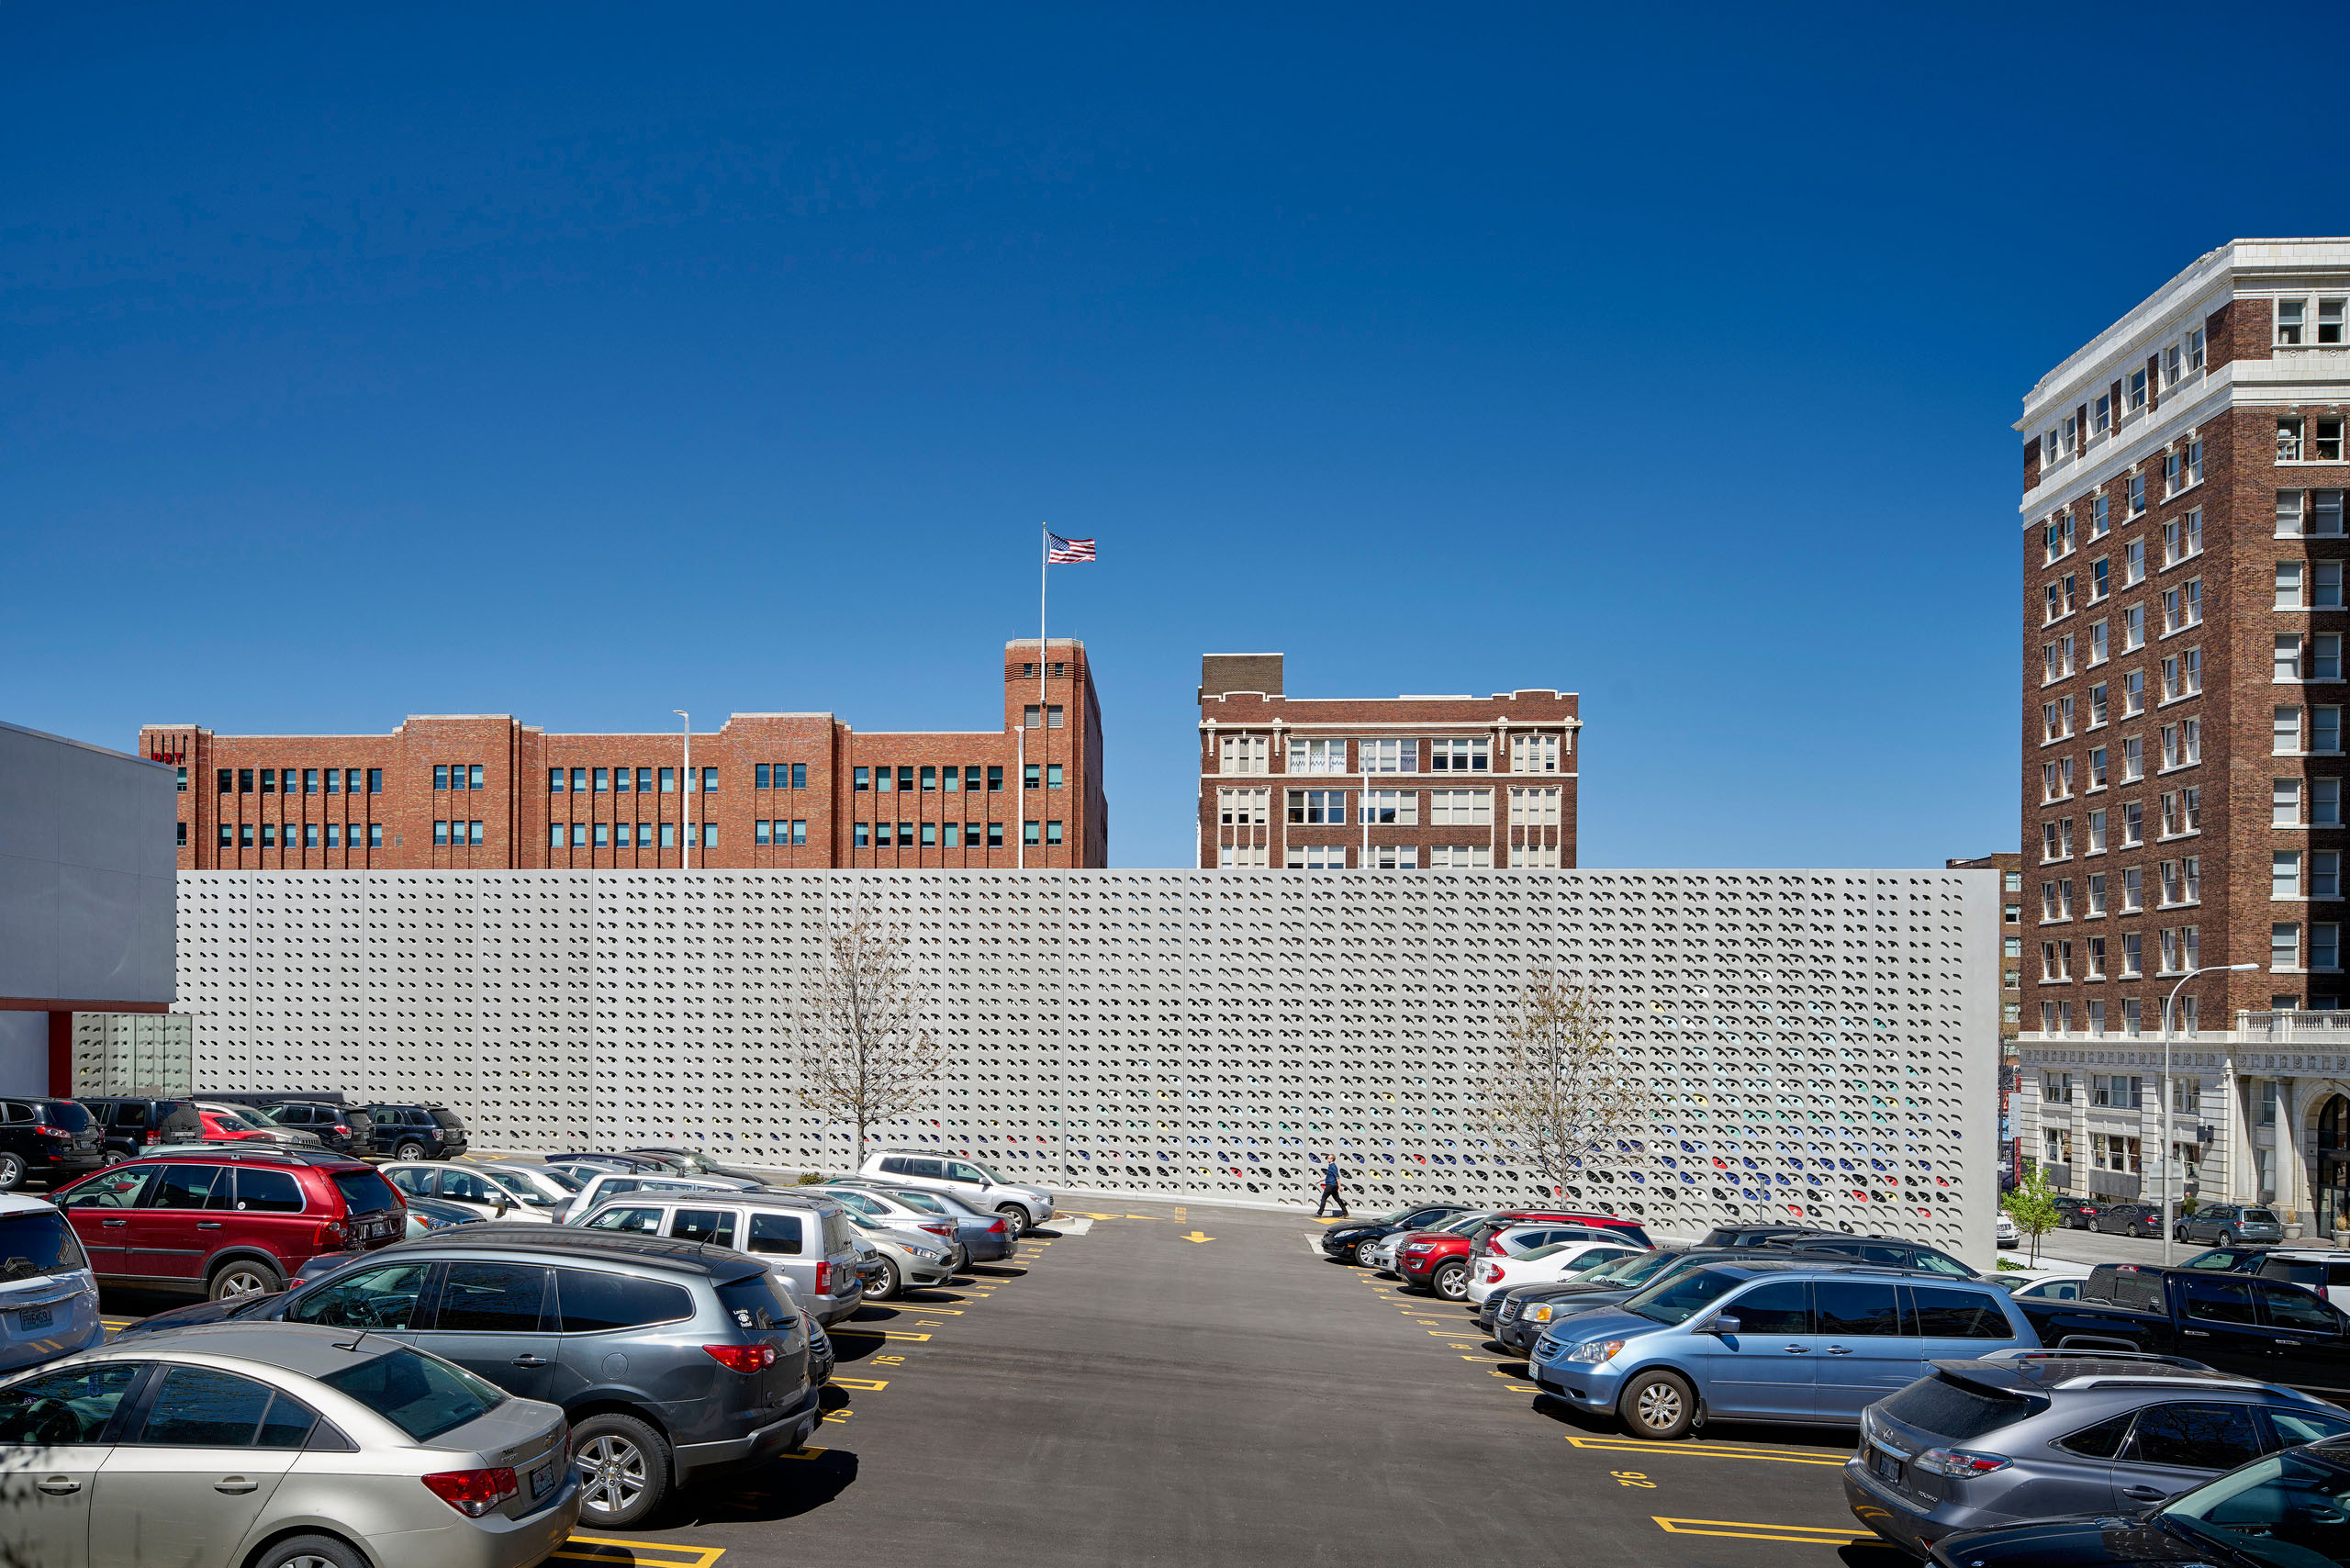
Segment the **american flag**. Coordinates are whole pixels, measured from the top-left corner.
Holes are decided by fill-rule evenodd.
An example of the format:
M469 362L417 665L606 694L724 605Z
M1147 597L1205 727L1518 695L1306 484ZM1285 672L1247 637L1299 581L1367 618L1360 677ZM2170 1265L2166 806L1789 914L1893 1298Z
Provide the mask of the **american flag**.
M1047 532L1046 564L1069 564L1089 563L1096 561L1096 541L1092 539L1066 539Z

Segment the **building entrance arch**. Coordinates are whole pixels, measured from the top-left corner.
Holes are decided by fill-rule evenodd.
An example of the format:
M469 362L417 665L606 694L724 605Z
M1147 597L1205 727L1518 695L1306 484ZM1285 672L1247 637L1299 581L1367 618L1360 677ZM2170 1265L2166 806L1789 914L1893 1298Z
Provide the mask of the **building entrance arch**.
M2318 1111L2311 1183L2316 1216L2315 1238L2330 1238L2350 1220L2350 1099L2338 1092L2331 1096Z

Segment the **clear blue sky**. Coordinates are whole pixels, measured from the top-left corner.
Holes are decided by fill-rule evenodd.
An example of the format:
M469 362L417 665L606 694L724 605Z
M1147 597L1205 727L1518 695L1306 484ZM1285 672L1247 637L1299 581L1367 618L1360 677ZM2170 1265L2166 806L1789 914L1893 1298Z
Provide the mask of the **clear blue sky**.
M969 728L993 712L994 649L1035 629L1035 523L1102 539L1101 565L1056 570L1053 633L1089 640L1103 691L1115 862L1190 863L1198 655L1282 649L1300 696L1569 687L1583 693L1583 864L1926 864L2017 844L2018 398L2042 371L2203 251L2233 236L2344 232L2339 115L2305 69L2329 11L2277 9L2242 28L2179 6L2106 14L1943 8L939 7L106 7L0 9L0 718L119 745L146 720L262 732L384 731L409 711L508 711L555 729L664 728L671 711L830 708L862 728Z

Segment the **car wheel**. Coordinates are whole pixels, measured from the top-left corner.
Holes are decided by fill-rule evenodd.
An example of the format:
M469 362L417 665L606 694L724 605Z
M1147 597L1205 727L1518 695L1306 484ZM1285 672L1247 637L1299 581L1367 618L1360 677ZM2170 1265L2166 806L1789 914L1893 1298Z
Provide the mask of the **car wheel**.
M2184 1226L2174 1226L2173 1240L2182 1243L2188 1242L2190 1238Z
M284 1277L271 1265L252 1260L237 1260L224 1265L212 1275L208 1292L210 1299L217 1301L238 1299L252 1295L274 1294L285 1290Z
M27 1174L27 1164L22 1157L12 1153L0 1153L0 1192L13 1191L22 1183Z
M1625 1426L1638 1437L1654 1439L1674 1439L1687 1434L1694 1422L1696 1408L1694 1390L1686 1381L1672 1372L1658 1371L1638 1375L1625 1389L1619 1400L1618 1414Z
M1468 1293L1468 1266L1457 1260L1439 1265L1431 1277L1428 1286L1434 1294L1444 1300L1455 1302L1465 1300Z
M885 1258L880 1261L878 1274L874 1281L867 1285L865 1294L867 1300L879 1300L888 1299L898 1294L901 1287L901 1274L893 1260Z
M602 1528L630 1528L652 1514L665 1497L671 1480L667 1447L651 1427L635 1417L611 1412L590 1417L571 1428L574 1462L582 1487L581 1518Z
M411 1162L422 1160L426 1158L426 1151L421 1144L408 1139L398 1144L395 1149L396 1158L400 1160Z
M369 1568L366 1559L343 1541L329 1537L308 1533L285 1540L252 1560L254 1568Z
M2234 1246L2236 1239L2234 1234L2232 1230L2223 1228L2218 1235L2218 1244L2222 1247Z
M1024 1236L1029 1228L1029 1221L1025 1211L1018 1205L1009 1204L1000 1207L996 1212L1004 1220L1012 1239L1016 1242Z
M971 1259L967 1247L958 1243L948 1261L948 1270L950 1273L961 1272L970 1268Z
M1360 1241L1353 1249L1354 1261L1359 1265L1367 1268L1375 1267L1373 1255L1379 1244L1376 1238Z

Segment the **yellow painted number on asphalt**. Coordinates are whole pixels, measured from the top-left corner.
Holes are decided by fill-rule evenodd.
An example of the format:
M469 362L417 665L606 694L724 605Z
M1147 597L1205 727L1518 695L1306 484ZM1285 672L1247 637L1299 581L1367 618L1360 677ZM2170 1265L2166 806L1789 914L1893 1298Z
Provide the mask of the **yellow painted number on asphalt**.
M1618 1471L1611 1471L1610 1473L1621 1486L1639 1488L1654 1488L1657 1484L1647 1478L1643 1473Z

